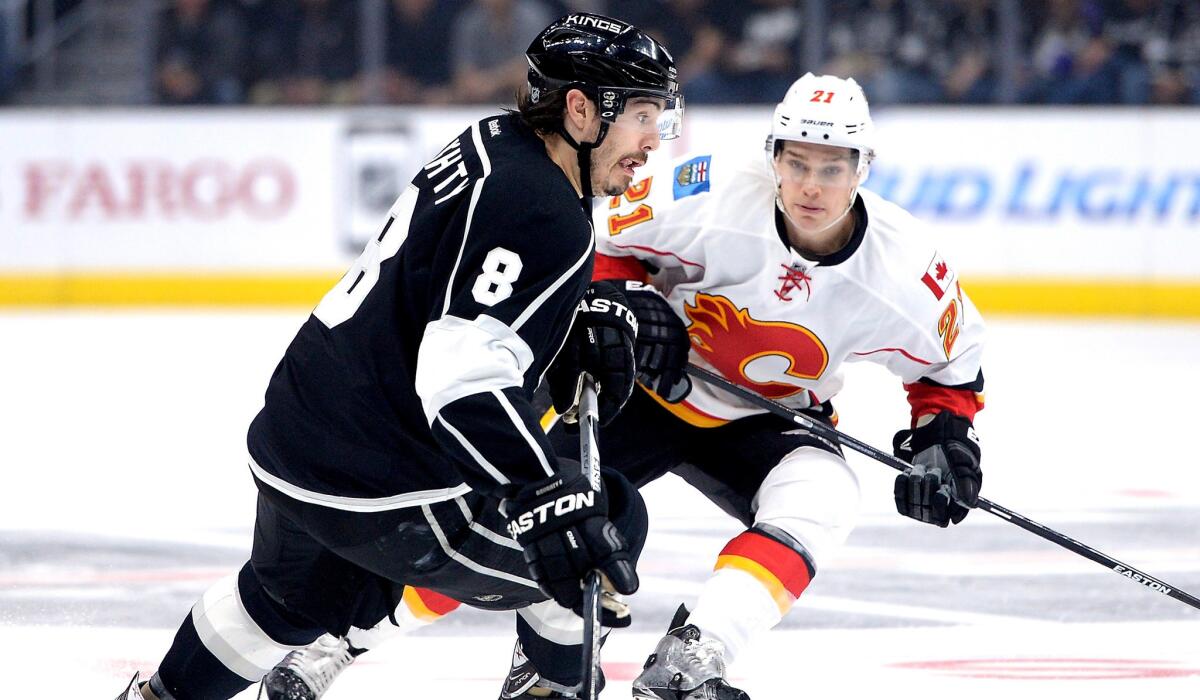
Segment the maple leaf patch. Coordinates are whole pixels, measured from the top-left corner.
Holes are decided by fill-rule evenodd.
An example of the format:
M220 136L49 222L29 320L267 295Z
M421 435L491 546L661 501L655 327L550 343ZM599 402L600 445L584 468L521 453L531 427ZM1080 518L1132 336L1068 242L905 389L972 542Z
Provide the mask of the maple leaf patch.
M935 252L921 280L933 294L937 300L941 301L956 279L955 273L940 254Z

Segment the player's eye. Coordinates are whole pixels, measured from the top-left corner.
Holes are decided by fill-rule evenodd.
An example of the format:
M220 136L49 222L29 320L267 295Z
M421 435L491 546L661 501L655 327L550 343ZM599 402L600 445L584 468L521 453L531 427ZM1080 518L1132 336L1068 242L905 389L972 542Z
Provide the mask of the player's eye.
M842 168L839 166L826 166L824 169L824 175L832 177L837 176L842 174Z

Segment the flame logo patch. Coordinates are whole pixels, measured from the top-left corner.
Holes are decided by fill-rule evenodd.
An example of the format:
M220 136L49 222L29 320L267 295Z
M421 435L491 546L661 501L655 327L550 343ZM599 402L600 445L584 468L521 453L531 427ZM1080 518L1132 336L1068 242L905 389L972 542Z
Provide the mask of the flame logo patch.
M828 351L822 342L812 331L798 324L775 321L761 321L753 318L746 309L740 309L725 296L697 293L694 304L685 304L684 310L689 320L688 332L695 350L723 376L768 398L777 400L803 392L804 388L788 383L772 381L760 382L747 377L745 370L750 363L763 357L774 356L785 359L789 364L784 374L800 379L814 380L819 378L828 367Z

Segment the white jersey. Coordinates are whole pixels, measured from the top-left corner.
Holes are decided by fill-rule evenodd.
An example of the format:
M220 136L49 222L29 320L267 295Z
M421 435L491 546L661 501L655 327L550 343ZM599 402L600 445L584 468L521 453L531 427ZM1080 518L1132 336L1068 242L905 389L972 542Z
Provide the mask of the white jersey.
M693 344L690 360L760 394L799 409L829 401L843 387L842 364L848 361L869 361L883 365L907 384L982 391L980 358L985 326L947 261L939 254L920 222L898 206L860 188L856 208L860 225L842 251L813 260L794 252L778 234L774 181L765 158L732 164L707 154L663 162L622 196L596 202L595 215L598 254L612 258L634 258L658 269L650 278L686 324ZM696 425L716 425L763 411L697 381L692 392L673 412Z

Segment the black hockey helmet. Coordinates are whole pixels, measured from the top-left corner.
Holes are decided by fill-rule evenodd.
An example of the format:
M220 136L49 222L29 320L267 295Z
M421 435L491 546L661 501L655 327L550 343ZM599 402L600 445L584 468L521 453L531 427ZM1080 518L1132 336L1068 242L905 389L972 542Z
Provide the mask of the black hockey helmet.
M571 13L552 23L534 39L527 51L529 101L535 105L549 93L578 88L598 105L601 119L600 131L592 143L580 143L571 137L560 122L557 131L578 152L586 197L591 195L588 176L590 152L604 140L610 125L622 114L629 99L635 97L652 97L664 100L665 108L657 123L659 137L664 140L679 137L682 127L683 97L680 91L673 57L662 44L629 23L593 13Z
M528 79L531 102L536 103L548 92L579 88L600 106L600 117L607 123L613 122L623 111L627 98L635 96L648 96L663 99L667 106L659 125L660 138L677 138L681 129L683 105L673 58L662 44L629 23L592 13L573 13L560 18L545 29L534 40L525 54L529 64ZM602 140L606 127L602 131L596 143Z

